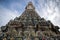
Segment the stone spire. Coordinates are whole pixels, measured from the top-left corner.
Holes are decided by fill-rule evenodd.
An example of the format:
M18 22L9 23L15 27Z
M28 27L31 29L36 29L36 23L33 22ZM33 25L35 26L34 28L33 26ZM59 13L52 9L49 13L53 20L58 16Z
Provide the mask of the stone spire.
M38 23L40 18L41 18L37 13L35 10L35 8L32 3L33 2L29 2L25 9L25 10L20 17L19 17L14 20L17 20L21 22L26 26L27 26L31 25L36 26L34 25Z
M32 3L33 2L29 2L25 9L31 9L29 10L33 9L34 11L35 8Z

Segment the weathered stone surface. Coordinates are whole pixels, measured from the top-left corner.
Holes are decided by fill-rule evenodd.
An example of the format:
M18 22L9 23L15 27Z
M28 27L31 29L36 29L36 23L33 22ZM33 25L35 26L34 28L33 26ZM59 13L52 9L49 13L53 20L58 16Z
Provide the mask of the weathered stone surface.
M10 20L6 26L3 26L1 27L2 33L0 36L0 40L2 37L2 39L6 36L4 36L6 33L7 39L15 40L14 39L20 40L23 39L30 40L34 39L35 40L42 39L40 40L45 39L49 40L47 39L52 40L56 38L52 38L59 35L60 37L60 34L58 30L60 28L58 26L54 26L49 20L47 22L45 19L40 17L35 10L35 8L32 3L33 2L29 2L25 9L25 10L22 14L21 16L17 17L13 20ZM57 37L56 39L58 39ZM5 33L5 34L4 35L4 33Z

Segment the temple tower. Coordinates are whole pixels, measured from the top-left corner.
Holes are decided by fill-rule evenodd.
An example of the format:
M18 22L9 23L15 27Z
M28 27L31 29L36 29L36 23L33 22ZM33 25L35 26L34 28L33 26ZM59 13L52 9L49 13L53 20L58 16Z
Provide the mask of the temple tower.
M60 35L60 32L58 31L59 27L58 26L54 26L49 20L47 21L43 18L40 17L36 11L34 5L33 6L32 2L29 2L25 8L25 10L22 14L21 16L15 18L14 20L10 20L6 25L7 26L3 26L1 27L2 33L6 33L4 35L9 35L6 37L11 37L9 38L15 37L26 38L24 39L29 40L27 39L31 40L31 36L33 40L34 37L34 40L39 40L44 38L47 39L48 37L54 39L53 37ZM6 36L4 36L4 37L5 37Z

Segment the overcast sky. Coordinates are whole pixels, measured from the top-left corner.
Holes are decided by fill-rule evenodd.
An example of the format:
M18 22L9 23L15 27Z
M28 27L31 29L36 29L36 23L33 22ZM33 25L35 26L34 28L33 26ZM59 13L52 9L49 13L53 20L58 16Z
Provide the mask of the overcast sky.
M29 1L31 1L35 7L37 12L40 16L45 18L46 20L50 20L54 25L58 25L60 28L60 0L0 0L0 26L8 24L6 23L10 21L8 20L14 19L16 17L20 16L25 9L25 8Z

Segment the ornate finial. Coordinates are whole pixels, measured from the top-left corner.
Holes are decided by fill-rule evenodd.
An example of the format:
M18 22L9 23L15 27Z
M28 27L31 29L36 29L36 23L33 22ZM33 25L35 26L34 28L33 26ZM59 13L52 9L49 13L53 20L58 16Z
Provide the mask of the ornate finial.
M26 9L35 9L35 7L33 5L31 1L30 1L26 7Z
M31 0L28 4L32 4Z

